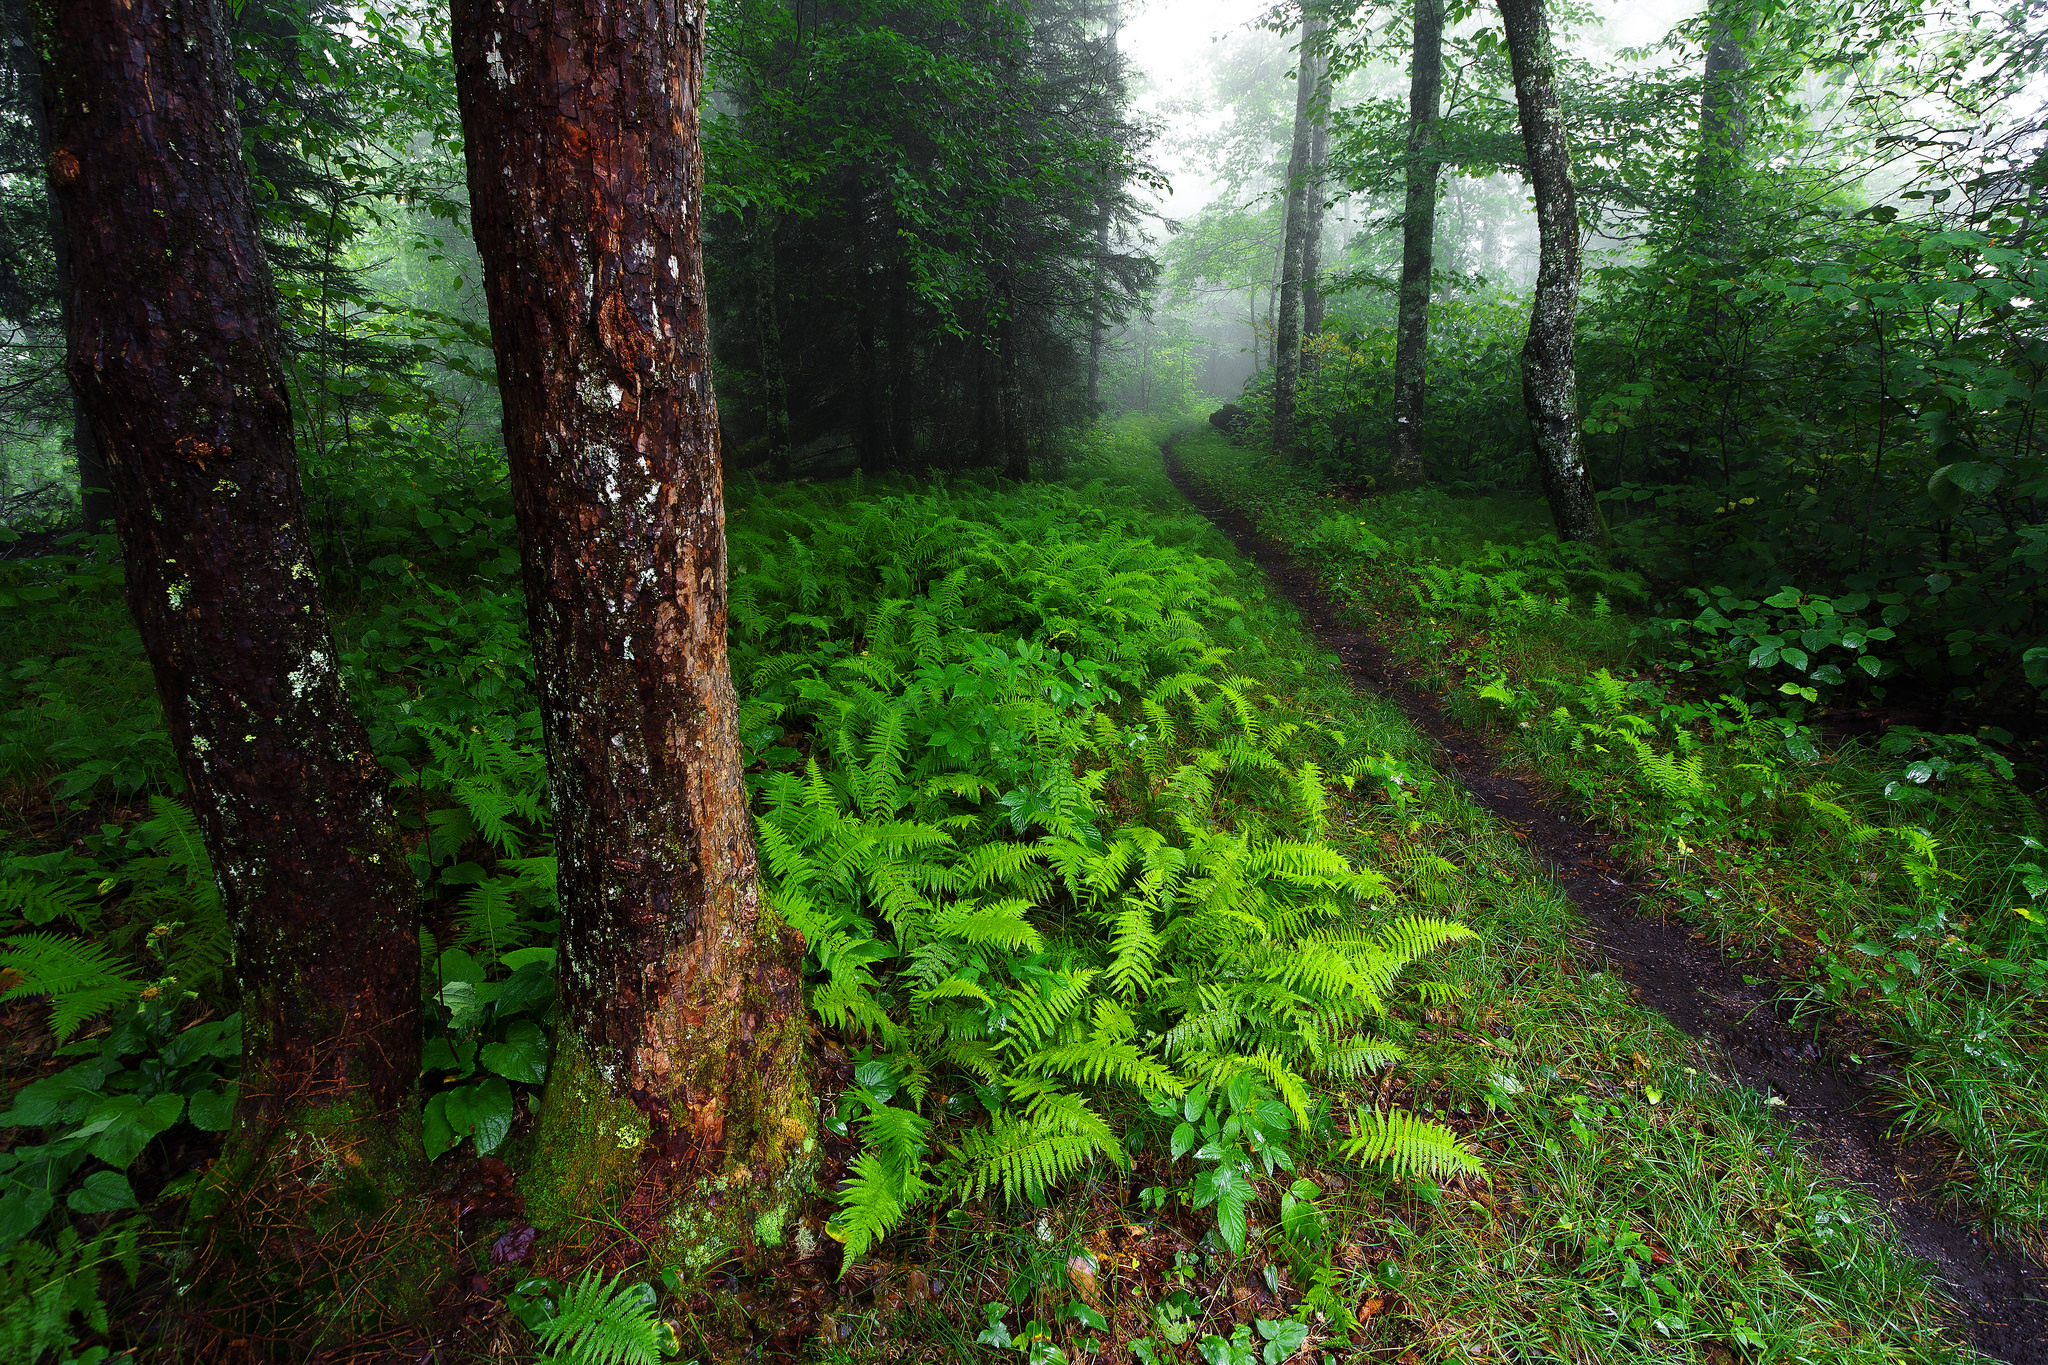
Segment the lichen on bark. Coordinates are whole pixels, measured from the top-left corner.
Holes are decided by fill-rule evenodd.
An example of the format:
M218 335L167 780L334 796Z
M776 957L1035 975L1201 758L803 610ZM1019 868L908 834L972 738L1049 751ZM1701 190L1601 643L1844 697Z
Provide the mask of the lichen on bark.
M587 1219L627 1230L654 1254L676 1255L730 1234L743 1241L764 1207L775 1207L815 1120L804 1078L799 939L763 921L726 646L726 557L718 428L711 388L700 232L702 167L695 135L704 41L702 8L620 11L597 0L456 0L453 33L475 231L485 276L550 779L561 903L557 1061L544 1097L528 1198L559 1226Z

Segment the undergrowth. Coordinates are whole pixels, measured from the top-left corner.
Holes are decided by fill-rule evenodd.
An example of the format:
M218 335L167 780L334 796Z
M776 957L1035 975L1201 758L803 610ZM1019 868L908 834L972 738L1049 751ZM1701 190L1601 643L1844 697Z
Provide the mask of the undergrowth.
M2017 785L1996 733L1943 736L1899 723L1863 740L1830 729L1829 694L1853 680L1887 676L1885 649L1899 604L1872 598L1822 600L1788 590L1762 602L1703 595L1697 619L1653 618L1642 578L1549 535L1539 507L1418 492L1352 505L1300 474L1279 474L1205 431L1175 446L1191 473L1313 564L1326 590L1366 621L1426 684L1445 690L1461 720L1484 729L1618 836L1631 861L1675 906L1745 953L1772 959L1787 1000L1884 1094L1903 1132L1931 1135L1947 1146L1947 1192L1977 1209L1998 1232L2041 1252L2048 1209L2048 1110L2043 1107L2048 921L2040 813Z
M807 1348L817 1360L1012 1358L1232 1362L1299 1357L1467 1360L1508 1357L1957 1360L1926 1279L1875 1231L1868 1201L1825 1183L1758 1100L1716 1079L1711 1061L1574 956L1571 917L1509 834L1433 774L1415 736L1385 704L1360 697L1161 481L1144 430L1101 432L1075 462L1087 484L1016 489L844 485L740 492L732 520L733 648L768 907L803 932L826 1108L828 1188L794 1226L790 1265L828 1304ZM166 766L76 791L30 672L12 691L16 810L8 931L103 955L100 975L60 979L15 956L13 1018L65 1026L17 1059L5 1207L8 1358L96 1359L147 1332L179 1254L181 1203L231 1105L237 1040L210 882ZM425 1142L439 1180L524 1162L552 1024L552 849L521 613L488 538L441 547L431 540L381 558L383 579L340 622L353 687L391 781L425 892ZM489 1278L507 1313L494 1351L576 1360L716 1356L723 1287L648 1265L535 1273L507 1264ZM65 633L117 622L118 595L74 564L36 611L0 619L22 660L99 650L111 679L123 646ZM504 1223L469 1231L479 1263Z

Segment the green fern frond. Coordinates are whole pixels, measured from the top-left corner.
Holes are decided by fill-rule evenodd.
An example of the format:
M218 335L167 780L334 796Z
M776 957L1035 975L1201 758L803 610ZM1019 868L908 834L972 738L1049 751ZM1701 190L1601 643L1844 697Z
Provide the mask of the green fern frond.
M52 1009L52 1032L61 1043L85 1021L136 998L144 985L130 974L128 965L103 944L84 942L51 934L23 934L0 939L0 968L17 973L22 979L0 996L0 1001L37 996L49 996Z
M556 1316L533 1329L542 1346L550 1351L549 1365L659 1365L662 1352L662 1330L651 1306L623 1276L608 1282L601 1271L593 1268L578 1282L563 1289Z
M13 878L0 883L0 916L18 918L33 926L41 926L62 918L82 925L93 917L97 908L85 890L78 885L52 879L30 878Z
M1446 1126L1401 1109L1384 1114L1362 1109L1354 1117L1352 1135L1339 1149L1347 1159L1384 1164L1399 1175L1425 1174L1435 1177L1457 1174L1485 1175L1485 1163L1464 1147Z
M931 920L931 931L971 946L1037 951L1043 947L1042 935L1023 917L1031 902L1018 898L1007 898L1000 901L983 904L958 904L949 907Z
M1110 1043L1095 1038L1033 1052L1018 1059L1018 1069L1030 1074L1063 1076L1086 1084L1099 1085L1112 1083L1142 1092L1149 1090L1171 1095L1183 1094L1187 1086L1172 1070L1128 1042Z
M1097 1137L1074 1132L1058 1117L1017 1116L1005 1111L993 1115L988 1129L970 1131L950 1149L957 1175L949 1184L963 1199L978 1199L999 1188L1009 1198L1042 1199L1049 1187L1087 1165L1103 1148Z
M1373 941L1376 947L1401 965L1415 961L1449 942L1477 938L1476 933L1464 924L1437 916L1411 915L1402 917L1382 929Z

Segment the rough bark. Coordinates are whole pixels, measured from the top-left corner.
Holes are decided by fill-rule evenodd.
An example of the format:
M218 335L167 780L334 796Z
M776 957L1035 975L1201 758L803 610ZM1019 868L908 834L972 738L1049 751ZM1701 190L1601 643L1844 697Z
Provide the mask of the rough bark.
M1309 164L1312 144L1311 115L1317 86L1318 60L1313 51L1315 25L1305 20L1301 30L1301 47L1297 73L1296 103L1286 185L1281 272L1278 293L1278 314L1274 324L1274 393L1271 426L1272 452L1279 459L1290 455L1293 445L1300 370L1302 267L1306 234Z
M1394 385L1395 416L1388 481L1397 486L1414 486L1426 480L1426 372L1436 207L1440 169L1436 151L1442 79L1442 40L1445 16L1444 0L1415 0L1401 277L1399 293Z
M1329 136L1326 103L1319 101L1313 112L1308 194L1302 268L1303 284L1302 298L1303 336L1311 341L1321 332L1325 314L1325 299L1319 288L1321 272L1325 209L1324 176L1328 161Z
M169 733L235 929L245 1044L243 1086L231 1147L253 1158L278 1130L378 1115L371 1139L409 1123L419 1056L417 912L414 889L385 807L386 782L345 694L312 563L280 347L277 301L252 209L221 14L211 0L54 0L38 8L53 187L69 243L73 291L67 371L105 455L131 608L160 693Z
M558 1031L527 1188L536 1217L560 1225L603 1213L630 1232L656 1263L697 1263L719 1245L777 1242L792 1188L805 1179L815 1120L803 1061L798 936L762 917L726 646L727 587L722 485L701 258L702 166L697 134L706 12L700 7L619 7L600 0L454 0L453 40L474 227L484 271L549 768L561 901Z
M1575 330L1581 279L1579 227L1565 127L1556 85L1554 58L1541 0L1498 0L1514 76L1519 117L1538 218L1539 264L1529 332L1522 353L1524 397L1544 487L1559 535L1568 540L1604 542L1606 533L1584 462L1576 393Z

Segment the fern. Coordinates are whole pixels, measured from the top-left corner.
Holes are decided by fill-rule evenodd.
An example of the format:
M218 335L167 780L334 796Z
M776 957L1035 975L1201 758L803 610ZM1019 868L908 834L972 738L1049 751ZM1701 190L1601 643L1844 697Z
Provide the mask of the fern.
M96 907L83 889L75 884L51 879L10 878L0 882L0 914L21 919L33 926L41 926L61 918L83 926L92 918Z
M0 968L17 974L21 979L0 996L0 1001L39 996L50 997L52 1012L51 1029L60 1043L65 1040L85 1021L137 998L145 984L132 976L127 965L105 945L78 941L51 934L23 934L0 939Z
M1082 1168L1110 1145L1106 1123L1097 1131L1078 1131L1065 1114L1053 1113L1037 1116L998 1112L987 1129L968 1132L951 1150L955 1166L951 1182L965 1199L978 1199L998 1190L1009 1197L1042 1201L1051 1186Z
M553 1365L658 1365L662 1352L662 1330L651 1305L623 1275L608 1282L600 1270L590 1269L580 1281L563 1289L556 1315L534 1330Z
M1437 1177L1461 1174L1484 1175L1484 1162L1461 1145L1456 1136L1446 1126L1401 1109L1384 1114L1362 1109L1354 1115L1352 1134L1339 1148L1348 1159L1383 1164L1398 1175L1409 1176L1421 1174Z

